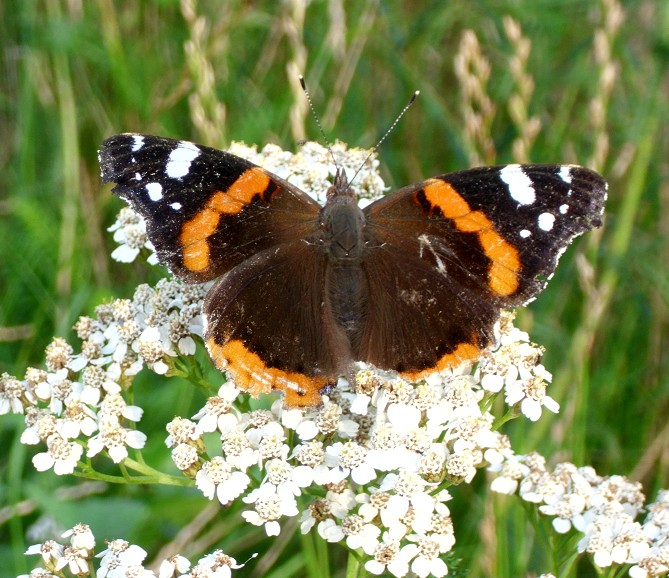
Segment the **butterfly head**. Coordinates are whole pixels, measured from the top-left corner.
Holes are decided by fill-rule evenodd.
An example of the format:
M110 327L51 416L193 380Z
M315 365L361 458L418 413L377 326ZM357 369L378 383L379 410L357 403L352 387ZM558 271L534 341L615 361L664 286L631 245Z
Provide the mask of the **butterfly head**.
M353 198L357 203L357 196L350 184L344 169L340 167L337 167L332 185L327 192L327 203L330 204L337 198Z

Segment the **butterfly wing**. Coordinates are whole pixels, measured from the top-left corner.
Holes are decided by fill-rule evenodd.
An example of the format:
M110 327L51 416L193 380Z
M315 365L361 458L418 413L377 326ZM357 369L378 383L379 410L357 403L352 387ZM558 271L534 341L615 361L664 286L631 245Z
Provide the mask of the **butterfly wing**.
M336 325L328 308L323 306L323 289L327 282L329 266L326 255L303 243L291 243L263 251L253 256L218 280L207 296L204 308L207 320L207 348L217 366L230 372L239 386L255 396L275 390L285 391L285 405L291 407L315 406L321 404L321 395L328 387L333 385L351 362L343 349L336 346Z
M162 263L167 265L175 275L189 282L201 282L219 278L207 294L204 309L206 323L205 338L210 355L219 369L228 371L239 386L255 395L277 389L285 392L287 406L312 406L320 404L320 392L336 382L340 363L333 352L331 335L335 324L322 308L328 257L309 241L317 229L321 206L297 188L246 160L218 150L191 143L147 135L123 134L105 140L99 153L103 181L117 183L113 190L145 218L149 237Z
M606 183L597 173L580 167L565 165L509 165L472 169L444 175L410 186L376 202L365 209L369 251L363 264L371 301L360 334L358 352L359 358L383 368L394 369L413 379L476 357L493 339L493 328L502 308L522 305L541 291L554 271L559 257L575 236L600 225L606 196Z
M202 282L216 278L258 252L279 244L304 237L316 226L320 205L294 186L248 161L223 151L188 142L147 135L121 134L109 138L103 142L99 155L103 181L116 183L113 192L125 199L146 221L148 235L156 250L159 260L177 276L189 282Z

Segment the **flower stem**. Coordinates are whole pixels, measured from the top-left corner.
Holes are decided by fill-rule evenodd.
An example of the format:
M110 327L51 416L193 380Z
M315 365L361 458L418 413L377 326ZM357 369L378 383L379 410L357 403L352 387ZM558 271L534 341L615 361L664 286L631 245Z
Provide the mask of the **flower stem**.
M349 551L347 562L347 565L345 577L348 578L363 578L368 575L364 568L361 564L361 560L359 556L353 551Z
M91 464L78 463L79 470L74 472L75 476L88 479L123 484L158 484L176 486L189 486L193 485L193 481L185 477L176 476L172 476L156 470L145 464L136 461L130 458L126 458L123 462L123 467L124 475L114 475L104 474L93 469ZM126 469L145 474L137 476L126 473Z

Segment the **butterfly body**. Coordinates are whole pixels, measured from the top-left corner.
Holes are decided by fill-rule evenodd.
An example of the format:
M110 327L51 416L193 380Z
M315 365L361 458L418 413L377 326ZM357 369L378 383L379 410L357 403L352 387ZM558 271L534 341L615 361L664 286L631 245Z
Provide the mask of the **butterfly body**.
M103 180L118 183L114 190L147 220L147 231L160 260L176 275L189 282L216 280L205 299L206 343L214 363L231 374L239 386L255 395L277 389L286 392L285 404L299 407L319 405L322 395L343 375L352 378L357 360L416 379L476 359L493 340L493 328L503 308L521 306L542 290L572 238L600 224L606 195L606 182L592 170L570 165L512 165L476 168L447 174L405 187L361 209L343 171L337 171L324 207L285 180L237 156L199 145L154 136L129 134L107 138L100 152Z

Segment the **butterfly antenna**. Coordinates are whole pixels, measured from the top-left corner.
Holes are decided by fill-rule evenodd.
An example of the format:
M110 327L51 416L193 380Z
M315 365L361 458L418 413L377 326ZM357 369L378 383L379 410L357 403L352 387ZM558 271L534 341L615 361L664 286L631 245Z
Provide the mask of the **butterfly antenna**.
M371 150L369 154L360 166L349 183L353 182L362 168L376 152L396 126L400 120L415 101L421 91L415 91L412 95L407 103L385 133L377 143Z
M308 90L306 84L304 77L301 75L299 75L299 80L302 88L315 121L320 132L331 156L335 167L338 172L339 168L330 143L323 129L319 118L316 112Z

